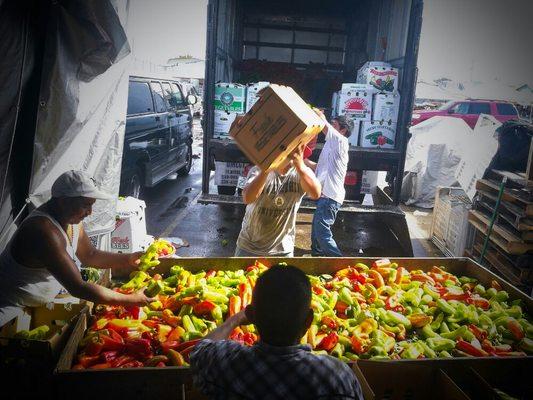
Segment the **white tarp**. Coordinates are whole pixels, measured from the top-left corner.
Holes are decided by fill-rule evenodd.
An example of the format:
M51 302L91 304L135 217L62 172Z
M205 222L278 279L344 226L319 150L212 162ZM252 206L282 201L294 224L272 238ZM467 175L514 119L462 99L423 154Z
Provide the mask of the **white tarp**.
M460 185L472 201L476 193L475 185L477 180L482 178L484 173L498 149L498 140L496 131L502 124L490 115L480 114L472 134L465 143L464 150L464 155L456 171L455 176Z
M130 49L123 27L127 20L129 2L125 0L90 2L80 1L56 4L52 18L54 27L47 42L47 50L49 64L45 65L41 95L42 100L38 115L35 139L32 178L30 188L30 198L35 205L40 205L49 198L51 185L60 174L69 169L78 169L86 171L92 175L102 190L118 199L119 182L127 103L128 75L127 71ZM96 202L92 215L84 221L87 231L93 234L105 233L114 229L116 200Z
M458 184L455 176L455 172L464 154L465 145L472 136L472 131L462 119L442 116L438 116L429 119L415 126L410 128L411 138L408 145L406 155L405 171L402 188L402 201L408 205L413 205L424 208L433 208L436 190L438 186L453 186Z

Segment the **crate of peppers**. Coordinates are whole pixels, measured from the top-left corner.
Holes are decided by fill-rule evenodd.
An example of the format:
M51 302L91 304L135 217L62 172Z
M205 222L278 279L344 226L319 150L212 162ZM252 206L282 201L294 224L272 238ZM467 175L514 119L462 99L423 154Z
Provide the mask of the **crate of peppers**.
M300 342L310 345L315 353L332 355L346 362L362 359L375 360L423 360L462 357L526 357L533 354L533 324L527 310L531 308L531 299L469 259L316 259L306 258L257 260L242 258L214 259L160 258L174 251L169 243L158 239L148 248L138 270L124 282L116 286L115 291L130 292L145 288L147 295L158 299L146 307L96 306L86 322L86 328L69 359L71 371L90 370L187 367L190 353L196 343L230 316L238 312L250 304L256 280L268 267L282 261L289 262L308 273L312 288L313 323ZM254 325L237 327L229 338L250 346L260 339ZM471 272L469 277L460 271Z

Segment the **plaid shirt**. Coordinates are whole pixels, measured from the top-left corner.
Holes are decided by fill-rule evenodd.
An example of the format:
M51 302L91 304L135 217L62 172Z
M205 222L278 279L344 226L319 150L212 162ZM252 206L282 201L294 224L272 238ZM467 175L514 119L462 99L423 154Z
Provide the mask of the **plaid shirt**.
M284 347L272 346L261 342L251 347L244 346L230 340L216 341L205 339L196 345L190 357L195 386L211 399L363 399L360 387L354 374L348 365L332 357L312 354L308 345L299 345Z

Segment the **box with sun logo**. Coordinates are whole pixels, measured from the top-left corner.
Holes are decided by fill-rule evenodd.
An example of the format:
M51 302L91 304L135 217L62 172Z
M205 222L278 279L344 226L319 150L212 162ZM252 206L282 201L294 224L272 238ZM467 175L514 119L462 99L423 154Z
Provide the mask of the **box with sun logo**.
M379 121L364 121L361 125L359 145L362 147L371 148L376 148L391 149L395 148L396 142L396 123Z
M246 88L244 85L233 83L217 83L215 86L215 95L214 106L215 110L225 111L227 112L241 114L245 112Z
M362 121L371 120L372 114L372 97L375 92L375 90L363 84L349 83L343 83L338 102L339 115L345 115L357 120Z

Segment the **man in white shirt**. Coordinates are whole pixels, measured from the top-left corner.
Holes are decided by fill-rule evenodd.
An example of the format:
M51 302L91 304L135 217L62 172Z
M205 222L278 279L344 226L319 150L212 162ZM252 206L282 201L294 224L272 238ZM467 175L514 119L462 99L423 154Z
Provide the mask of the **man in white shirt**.
M306 160L306 164L313 170L322 186L322 192L313 217L312 228L312 243L311 248L313 256L342 256L332 234L331 227L335 221L337 213L344 200L345 194L344 184L348 163L348 153L349 145L348 138L352 129L352 121L343 116L339 116L333 119L331 124L325 120L323 113L316 111L326 122L324 130L326 140L317 163Z

